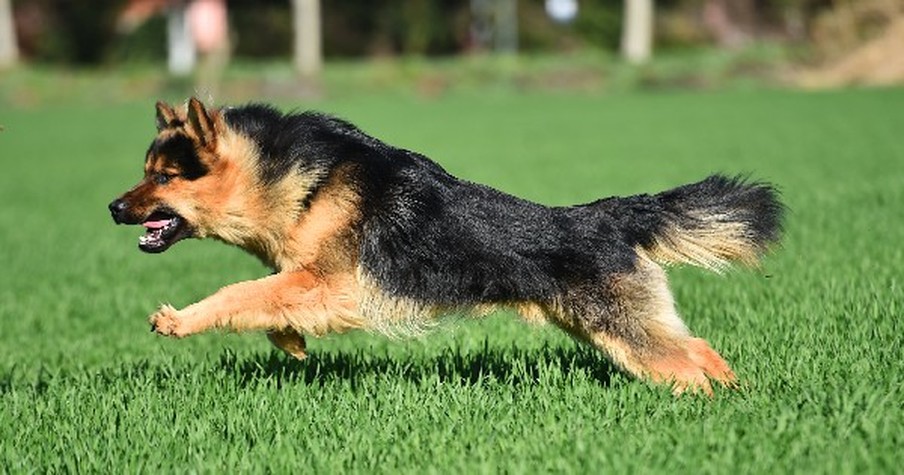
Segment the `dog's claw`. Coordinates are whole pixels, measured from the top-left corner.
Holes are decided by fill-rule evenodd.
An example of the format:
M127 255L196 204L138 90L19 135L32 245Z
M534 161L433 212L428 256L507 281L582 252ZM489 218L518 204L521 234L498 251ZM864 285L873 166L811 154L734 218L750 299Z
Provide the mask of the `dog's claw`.
M151 331L164 336L180 337L185 336L181 323L181 319L178 315L178 311L169 305L162 305L154 314L149 317L149 322L151 326Z

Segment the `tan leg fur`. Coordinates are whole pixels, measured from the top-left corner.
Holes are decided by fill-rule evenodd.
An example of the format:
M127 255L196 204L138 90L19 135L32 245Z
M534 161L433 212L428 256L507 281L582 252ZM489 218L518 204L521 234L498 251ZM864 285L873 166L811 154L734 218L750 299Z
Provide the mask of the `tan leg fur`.
M166 304L148 318L154 330L161 335L182 337L216 328L238 331L247 330L273 330L282 331L290 329L303 334L322 335L330 331L342 331L362 327L363 323L356 313L357 301L355 297L357 289L352 278L333 277L329 280L321 279L306 271L275 274L258 280L242 282L225 287L206 299L178 311Z

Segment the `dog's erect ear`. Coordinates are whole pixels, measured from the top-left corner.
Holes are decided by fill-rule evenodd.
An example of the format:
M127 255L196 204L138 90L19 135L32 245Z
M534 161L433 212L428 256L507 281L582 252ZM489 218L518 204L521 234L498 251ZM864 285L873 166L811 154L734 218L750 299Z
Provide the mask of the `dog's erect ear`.
M212 148L215 144L216 135L213 120L199 99L192 97L189 101L187 108L187 128L190 133L196 137L202 146Z
M178 120L174 109L168 104L159 100L156 104L156 125L158 132L173 126Z

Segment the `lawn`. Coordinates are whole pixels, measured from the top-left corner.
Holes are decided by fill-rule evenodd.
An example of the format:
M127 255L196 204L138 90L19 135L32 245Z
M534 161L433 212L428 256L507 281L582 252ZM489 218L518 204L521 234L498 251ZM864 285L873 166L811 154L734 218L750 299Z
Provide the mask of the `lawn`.
M667 388L630 379L602 358L550 327L531 327L504 313L480 321L454 320L422 339L393 341L364 332L309 340L310 359L299 363L280 354L259 334L208 334L174 342L149 333L145 317L162 301L184 306L226 284L268 273L254 258L215 242L185 241L161 256L137 251L138 229L113 225L105 205L139 178L143 155L153 133L153 100L89 106L83 102L25 109L0 104L0 310L0 472L285 472L305 469L317 473L475 472L758 473L891 473L904 465L904 250L904 90L867 90L817 93L759 90L714 93L580 94L459 91L428 100L397 93L306 103L282 103L283 108L314 107L340 114L388 142L426 153L457 175L550 205L586 202L603 196L657 191L699 179L712 172L742 173L778 184L789 208L785 239L759 270L737 270L720 277L690 268L669 271L679 309L694 332L708 339L730 362L743 383L739 391L718 390L714 399L672 396Z

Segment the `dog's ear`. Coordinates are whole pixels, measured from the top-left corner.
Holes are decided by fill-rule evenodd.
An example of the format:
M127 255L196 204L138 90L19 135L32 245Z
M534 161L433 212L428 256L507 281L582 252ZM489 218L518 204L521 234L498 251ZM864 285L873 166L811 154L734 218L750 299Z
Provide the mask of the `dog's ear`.
M158 101L156 104L156 125L158 132L171 127L178 121L174 109L168 104L162 101Z
M201 101L196 98L192 97L189 101L187 108L187 129L199 142L202 147L213 148L215 144L216 134L213 120Z

